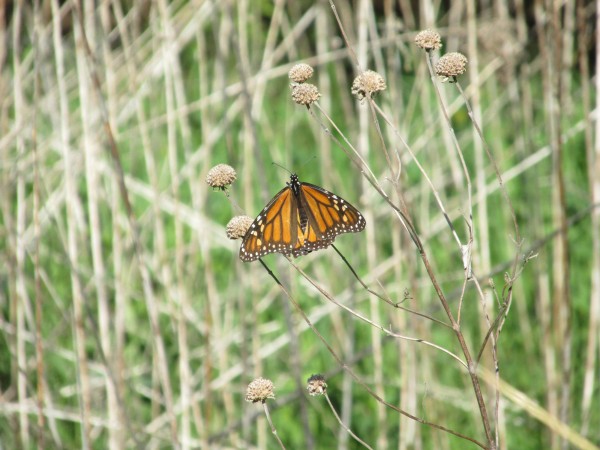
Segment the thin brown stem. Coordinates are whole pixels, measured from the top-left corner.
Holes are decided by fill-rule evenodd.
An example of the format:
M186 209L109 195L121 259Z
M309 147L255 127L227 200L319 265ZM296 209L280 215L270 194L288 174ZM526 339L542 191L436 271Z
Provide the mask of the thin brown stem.
M445 353L452 357L464 367L468 369L468 365L456 355L445 348L423 339L406 336L396 333L355 311L346 305L335 300L333 296L318 284L293 262L288 258L289 263L311 284L328 300L332 303L348 312L362 321L380 330L387 335L396 338L419 343L432 347Z
M504 184L499 167L484 136L466 95L460 83L457 81L455 84L460 93L463 98L466 107L474 127L482 143L488 157L494 169L501 191L510 213L515 233L515 240L520 243L521 237L514 207Z
M372 447L359 438L348 426L346 426L339 416L329 397L325 391L324 395L329 405L332 412L340 425L349 434L358 442L365 447L372 450Z
M430 75L431 80L438 99L438 103L448 129L452 138L453 143L461 164L467 185L468 220L467 220L471 230L473 226L472 199L472 188L470 175L460 146L450 119L449 114L438 85L432 62L433 55L428 51L426 59Z
M38 419L37 423L39 430L37 444L38 449L45 450L45 430L46 422L44 412L45 401L44 382L44 362L42 324L42 309L43 301L41 288L40 245L41 231L39 214L40 208L40 173L37 134L37 112L39 107L38 102L40 96L39 69L40 71L39 40L39 0L35 0L34 5L34 44L33 49L35 53L34 60L34 103L32 135L31 143L33 154L34 177L33 186L33 214L34 236L35 245L33 258L35 293L35 345L37 385L37 397Z
M267 265L259 258L261 264L293 305L297 312L301 315L303 319L326 348L342 369L345 371L370 395L377 401L391 409L403 415L424 425L443 431L471 442L484 449L488 448L482 443L474 439L455 431L442 426L417 417L405 411L393 404L386 401L374 392L341 358L312 323L300 306Z
M82 6L78 0L75 4L83 46L88 58L88 68L92 82L93 90L96 95L101 111L105 134L108 140L108 147L113 163L113 167L120 193L121 198L126 210L137 260L143 284L144 294L152 330L153 342L155 346L160 382L163 392L165 405L169 419L172 443L175 448L179 447L177 428L177 420L173 408L173 397L168 366L166 350L159 323L158 309L147 260L144 256L144 251L139 234L139 229L137 221L129 196L119 150L111 126L107 109L103 100L101 82L94 63L96 59L91 49L84 26L84 17Z
M280 448L285 450L285 447L278 434L274 424L271 418L268 407L266 401L263 401L262 403L266 418L268 422L271 429L272 433L275 437L277 441L280 446Z
M333 243L331 246L342 259L357 280L366 291L380 299L390 305L398 309L400 309L414 315L419 316L448 328L452 327L446 323L439 320L433 317L405 307L401 306L400 302L394 302L387 296L380 294L367 286L365 282L360 278L354 269L346 258Z
M391 126L394 132L410 155L429 186L447 223L450 230L460 249L462 249L463 245L447 213L440 196L431 179L408 144L395 126L392 121L387 115L376 103L372 102L373 107L383 118L388 125Z
M394 210L403 225L409 233L418 250L430 280L433 285L437 295L451 323L464 355L479 408L487 440L491 448L495 447L485 402L481 390L479 381L476 372L476 368L465 340L460 330L460 326L456 321L451 311L448 303L438 283L424 248L418 235L411 222L401 210L389 198L381 189L376 182L366 177L371 184ZM468 221L471 228L472 214L470 214ZM338 145L342 145L331 135L330 135ZM335 123L330 119L329 120L335 127ZM360 169L360 165L355 162ZM336 130L339 130L336 125ZM366 173L362 171L363 175Z

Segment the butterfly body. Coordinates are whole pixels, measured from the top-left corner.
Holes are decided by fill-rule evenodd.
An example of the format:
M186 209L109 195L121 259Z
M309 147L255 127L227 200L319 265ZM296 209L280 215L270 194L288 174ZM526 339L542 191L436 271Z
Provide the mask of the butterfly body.
M353 206L338 196L318 186L308 183L300 182L296 174L292 174L290 180L282 190L276 194L254 221L243 238L239 256L244 261L253 261L267 254L277 252L296 257L331 245L337 235L349 232L358 232L364 229L366 223L361 213Z

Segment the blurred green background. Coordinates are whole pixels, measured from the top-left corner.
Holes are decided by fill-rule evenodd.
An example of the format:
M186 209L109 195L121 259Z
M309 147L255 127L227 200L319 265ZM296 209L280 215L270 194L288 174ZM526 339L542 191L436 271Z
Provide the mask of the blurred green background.
M455 315L465 277L460 252L429 185L394 130L402 136L430 178L463 244L468 242L468 185L434 87L438 87L468 169L473 202L473 268L483 292L469 280L462 302L461 329L474 356L506 297L511 264L519 258L511 302L496 344L501 389L492 378L481 385L500 448L596 448L600 443L599 343L600 339L600 147L592 113L596 108L597 3L589 2L335 0L335 7L361 69L377 70L388 85L374 100L392 120L393 127L379 118L383 140L393 159L389 166L367 101L359 101L349 93L358 70L328 1L73 1L41 0L0 4L0 255L0 448L279 448L260 405L243 400L248 383L261 376L274 381L276 398L267 402L276 433L288 449L362 448L339 424L324 398L307 396L306 379L315 372L326 375L329 397L345 425L373 448L424 449L478 448L470 442L420 424L379 403L339 365L261 264L239 261L239 242L226 239L225 226L235 214L255 216L290 177L276 162L308 181L337 193L360 209L368 222L365 232L340 236L334 243L367 285L405 307L448 323L420 257L394 212L366 180L337 142L345 142L327 119L327 114L364 159L391 200L404 201ZM366 292L332 247L293 261L336 300L372 322L366 322L329 301L278 253L263 259L330 346L361 380L383 399L412 414L483 442L485 437L470 378L457 361L429 345L386 335L379 327L439 345L462 357L452 329L390 306ZM457 50L469 57L468 71L459 79L497 164L513 204L523 241L519 250L508 206L456 85L430 78L425 52L413 44L417 32L428 27L441 33L443 47L432 58ZM319 109L292 103L288 70L299 61L314 66L312 82L320 89ZM221 162L236 168L237 180L225 194L205 184L207 170ZM488 344L481 365L493 372L495 364Z

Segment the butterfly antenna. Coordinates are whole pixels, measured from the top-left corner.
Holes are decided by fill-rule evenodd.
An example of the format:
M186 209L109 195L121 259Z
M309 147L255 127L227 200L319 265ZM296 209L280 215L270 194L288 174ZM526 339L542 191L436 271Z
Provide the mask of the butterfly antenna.
M290 171L285 167L281 165L276 162L272 162L273 165L275 165L289 173L291 176L292 174L292 172Z
M312 157L308 159L305 163L304 163L299 167L301 168L305 166L313 160L317 158L316 157L314 154Z

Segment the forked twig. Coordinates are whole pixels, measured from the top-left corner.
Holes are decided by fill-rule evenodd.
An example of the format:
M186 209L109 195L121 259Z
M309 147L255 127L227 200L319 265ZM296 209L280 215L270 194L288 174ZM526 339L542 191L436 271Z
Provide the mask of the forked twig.
M471 442L483 449L487 448L482 442L440 425L428 421L415 416L407 412L393 404L386 401L375 393L341 358L329 344L326 340L313 324L297 302L267 265L259 258L261 264L286 296L303 319L323 344L342 369L346 371L361 387L378 402L395 411L405 416L422 424L448 433Z
M400 302L394 302L387 297L382 295L368 287L364 281L360 278L354 269L343 254L339 250L333 243L331 246L342 259L357 280L363 287L368 292L392 306L410 313L424 318L432 321L451 329L450 325L440 320L433 317L405 307L401 306Z

